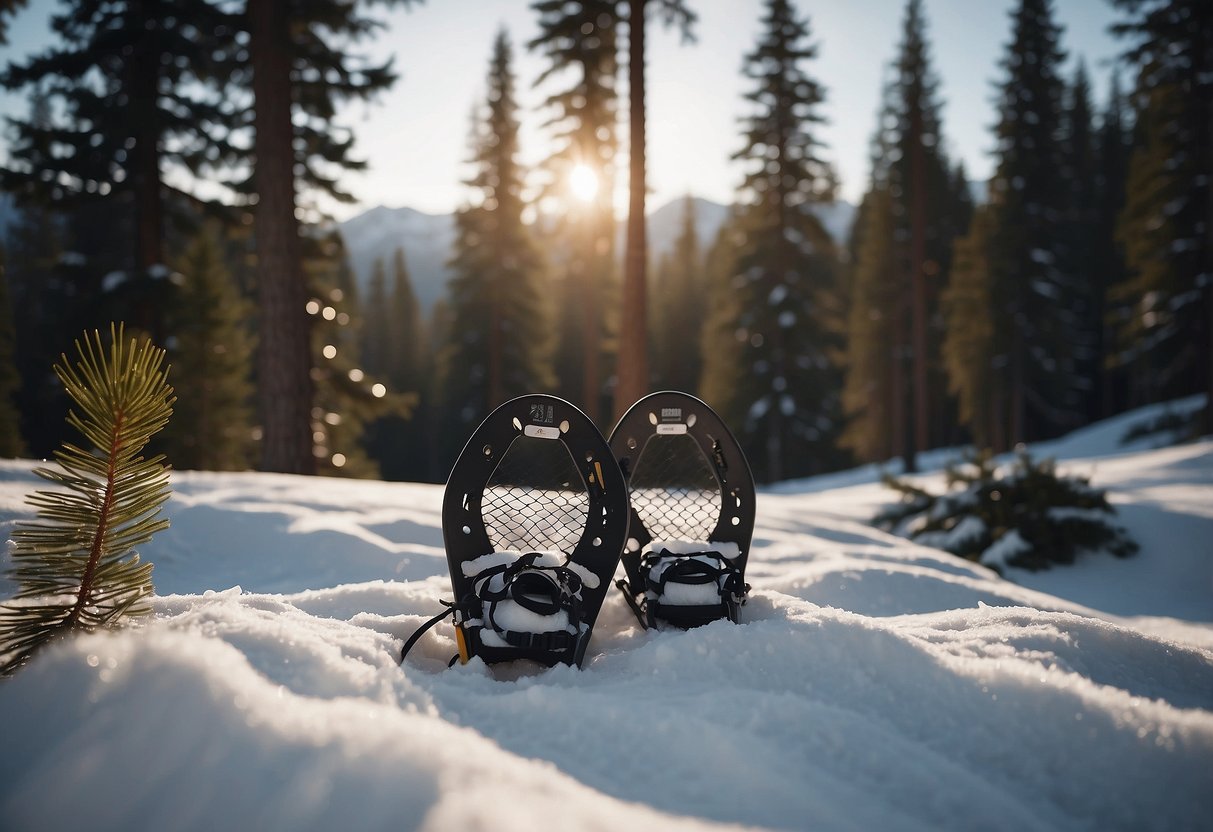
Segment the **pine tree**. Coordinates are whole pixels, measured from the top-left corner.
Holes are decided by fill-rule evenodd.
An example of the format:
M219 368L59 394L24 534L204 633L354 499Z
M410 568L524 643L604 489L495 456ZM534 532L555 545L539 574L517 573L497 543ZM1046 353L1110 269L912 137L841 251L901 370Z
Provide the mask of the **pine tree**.
M1126 115L1118 72L1114 71L1109 87L1108 101L1102 113L1100 128L1096 137L1097 169L1095 222L1096 226L1092 272L1099 277L1097 305L1103 316L1096 331L1095 350L1100 363L1095 376L1096 380L1094 419L1105 418L1129 407L1125 368L1119 365L1116 349L1116 328L1132 318L1132 304L1113 303L1112 289L1127 279L1124 246L1117 238L1117 223L1126 201L1126 183L1132 143L1131 119Z
M646 218L646 158L645 132L646 126L645 101L646 94L645 49L646 14L649 0L628 0L629 154L629 206L627 222L623 301L614 407L614 416L619 419L632 404L648 392L650 386L648 352L647 277L648 260ZM680 21L684 41L691 39L691 27L695 18L682 0L660 0L661 11L667 23Z
M1159 398L1204 390L1207 399L1202 432L1213 433L1213 85L1213 6L1200 0L1114 0L1127 16L1114 30L1130 42L1127 58L1138 70L1136 90L1140 140L1133 150L1125 208L1120 223L1119 238L1124 244L1131 278L1117 289L1119 299L1136 299L1131 317L1119 327L1122 362L1141 363Z
M78 362L72 367L65 355L54 369L77 408L68 414L68 423L85 437L84 448L68 442L55 454L59 469L34 469L38 475L66 490L34 493L27 501L38 510L38 521L22 524L15 530L10 577L20 587L13 601L0 606L0 675L8 675L23 666L41 647L70 632L117 625L123 617L150 613L146 598L152 594L151 563L143 564L133 548L147 542L169 522L156 516L170 494L168 472L161 455L146 460L141 454L149 439L166 424L172 412L173 392L161 370L164 352L145 341L141 346L119 329L111 329L108 349L97 331L77 342Z
M6 264L7 257L4 248L0 245L0 458L15 458L23 452L20 428L20 416L13 396L20 387L20 377L17 369L15 351L15 335Z
M262 467L270 471L309 473L315 470L310 414L314 406L307 316L303 312L307 295L297 213L303 207L300 191L318 191L346 201L352 198L339 188L333 170L362 168L366 164L352 157L353 135L333 124L339 103L351 100L367 100L395 82L390 60L378 65L351 55L347 46L374 30L378 24L359 13L359 3L334 0L248 0L247 13L254 106L253 185L258 197L255 216L258 270L260 337L258 368L260 411L264 429Z
M175 336L169 359L173 368L179 404L176 419L164 430L165 451L178 469L215 470L246 470L252 462L253 436L251 375L254 341L248 329L252 314L252 304L242 295L225 266L214 226L204 226L177 264L182 283L170 320Z
M530 50L541 52L549 63L535 83L541 85L551 78L571 78L571 85L550 94L543 105L551 114L547 124L554 131L557 150L545 164L553 178L551 193L566 185L575 171L588 172L598 180L596 194L585 204L572 206L564 213L560 233L569 242L559 286L554 290L558 305L556 367L561 394L580 405L594 422L600 421L605 374L603 363L609 321L605 314L615 286L613 201L618 59L617 31L618 3L614 0L540 0L531 5L539 14L540 34L527 45Z
M378 464L383 479L398 481L426 481L429 477L427 446L431 440L425 415L433 406L431 386L422 368L430 365L427 338L419 304L410 280L403 249L396 248L393 259L393 287L385 308L390 310L390 330L387 334L389 357L385 373L386 380L392 389L416 395L416 405L407 419L395 414L378 420L368 428L366 447Z
M706 309L700 340L701 370L697 386L698 395L718 412L728 425L739 425L746 413L737 411L741 404L733 394L733 384L741 373L741 350L735 342L741 334L736 326L741 313L736 290L745 282L737 267L741 250L746 240L738 210L734 205L707 251L704 270Z
M1053 434L1081 420L1073 335L1078 321L1072 310L1074 282L1065 249L1066 190L1062 170L1062 146L1059 140L1064 83L1058 74L1063 55L1059 45L1060 29L1053 21L1051 0L1023 0L1013 14L1013 37L1001 64L1007 76L1000 86L999 119L996 129L997 167L989 188L993 207L991 279L991 311L987 318L994 334L992 381L1002 388L1003 415L1006 441L1015 443Z
M820 470L829 463L840 421L836 359L837 341L831 328L841 314L834 291L835 254L830 239L808 206L832 199L836 178L830 165L819 157L820 144L811 131L822 119L818 111L825 92L799 65L817 53L808 42L808 23L797 19L788 0L768 0L759 45L745 57L744 73L756 86L746 97L754 111L745 119L744 146L735 156L749 166L739 197L742 206L738 229L744 237L737 259L736 316L729 327L736 333L730 346L739 353L717 364L734 368L726 414L737 419L738 436L759 481L767 482Z
M683 203L682 228L674 243L674 249L662 257L657 274L658 279L651 290L652 308L653 377L657 388L695 392L702 372L701 339L707 312L707 285L696 226L695 200L688 194Z
M422 369L425 365L426 349L426 336L421 308L412 284L403 249L396 248L393 258L393 285L390 302L393 322L391 360L386 376L394 387L401 390L419 390L421 382Z
M849 425L847 443L864 454L878 449L903 458L906 471L915 470L917 452L944 442L955 417L944 391L945 380L940 353L942 337L939 298L950 268L952 240L968 226L969 200L963 175L953 171L945 152L935 76L931 66L925 21L919 0L908 0L898 54L884 87L873 146L872 181L867 192L874 200L873 211L861 213L857 227L871 215L877 233L856 235L852 264L868 263L863 275L856 273L855 280L886 280L887 286L863 288L866 312L851 314L848 342ZM862 391L881 396L880 418L862 408ZM873 319L880 321L880 334L872 341ZM888 209L892 224L881 213Z
M452 431L458 443L492 408L517 395L547 389L553 384L547 326L541 291L542 261L522 217L526 206L522 196L525 173L517 160L519 128L510 43L504 30L499 32L493 47L484 112L474 128L473 175L466 183L473 191L472 202L459 211L456 218L457 237L451 263L454 273L450 283L451 323L449 339L440 358L443 410L452 416Z
M1065 269L1073 275L1072 310L1075 315L1075 324L1069 339L1073 340L1079 412L1083 422L1094 420L1098 410L1100 377L1103 361L1099 348L1104 313L1105 275L1096 270L1100 267L1099 250L1102 244L1098 228L1099 192L1098 164L1089 84L1084 63L1080 60L1071 84L1067 86L1061 122L1062 166L1059 172L1066 188L1064 242Z
M366 311L363 321L361 354L366 370L373 374L383 376L388 372L392 355L392 334L395 324L392 319L392 310L389 303L386 272L382 259L377 258L373 263L368 289Z
M969 427L975 445L980 448L1001 448L1007 446L1004 397L1007 389L995 380L995 352L994 332L991 325L993 280L991 243L995 208L983 205L975 212L968 233L955 242L950 282L943 295L942 305L947 327L942 350L951 392L957 396L961 420Z
M349 297L342 285L349 275L348 256L340 233L334 230L326 234L307 234L303 262L310 295L304 310L311 317L312 379L315 385L314 400L310 411L311 449L318 474L335 476L373 478L381 475L378 467L368 454L367 426L382 418L408 415L416 405L416 396L409 392L392 389L381 376L367 372L360 358L357 325L349 310Z
M894 207L888 183L875 185L863 198L857 219L856 259L852 265L843 407L847 417L847 427L840 441L862 461L883 461L905 449L904 380L896 376L903 371L898 358L905 329L892 325L905 309L904 285L896 252Z
M220 91L230 73L237 16L209 0L80 0L52 18L52 27L61 40L43 53L7 67L0 80L8 90L27 90L52 102L51 118L11 119L15 135L8 164L0 177L5 188L24 197L67 207L87 202L105 202L110 217L128 211L133 219L132 247L122 267L129 275L137 325L163 335L154 300L139 297L147 282L164 273L165 176L172 171L203 175L230 156L233 116Z

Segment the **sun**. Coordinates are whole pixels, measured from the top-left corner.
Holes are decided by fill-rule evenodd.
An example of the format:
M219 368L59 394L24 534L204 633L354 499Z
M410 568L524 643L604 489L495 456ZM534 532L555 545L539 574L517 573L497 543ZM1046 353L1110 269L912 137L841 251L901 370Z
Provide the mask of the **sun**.
M590 202L596 197L599 187L598 176L592 168L584 164L578 164L573 167L569 177L569 187L573 196L581 202Z

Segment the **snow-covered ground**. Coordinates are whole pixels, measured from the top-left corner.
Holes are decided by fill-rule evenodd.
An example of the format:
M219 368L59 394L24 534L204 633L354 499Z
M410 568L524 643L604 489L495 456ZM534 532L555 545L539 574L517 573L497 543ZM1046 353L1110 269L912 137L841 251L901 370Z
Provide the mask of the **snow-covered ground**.
M450 626L442 623L421 640L402 669L397 663L401 642L450 595L439 521L441 487L247 474L176 473L168 513L173 525L142 552L155 563L155 618L119 633L84 637L56 646L0 688L0 830L119 829L193 830L478 829L1210 829L1213 825L1213 439L1156 451L1115 447L1125 426L1103 425L1047 448L1105 489L1143 550L1134 560L1087 556L1074 567L1001 579L983 567L889 536L865 523L891 497L868 470L788 484L761 493L748 581L755 587L739 627L722 621L691 632L642 632L619 594L608 595L583 669L445 664L456 651ZM31 514L22 499L38 482L21 462L0 464L0 535Z

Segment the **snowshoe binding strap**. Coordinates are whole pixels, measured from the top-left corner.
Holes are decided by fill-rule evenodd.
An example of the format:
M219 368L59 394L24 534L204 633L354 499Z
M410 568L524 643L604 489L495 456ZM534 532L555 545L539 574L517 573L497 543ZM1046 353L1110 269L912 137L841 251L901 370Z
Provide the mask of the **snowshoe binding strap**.
M570 663L583 635L581 610L583 578L567 566L553 566L536 563L544 554L532 551L514 561L487 568L475 574L472 592L460 602L440 601L447 609L428 620L412 634L402 649L401 662L424 633L448 616L454 616L459 654L449 662L467 661L471 654L491 654L495 660L526 659L552 664L563 661ZM553 628L545 631L516 629L519 618L540 626L545 623ZM509 613L512 604L524 611L523 615Z
M644 582L644 600L643 609L646 627L654 627L659 620L683 629L700 626L719 619L727 619L737 624L739 607L745 604L748 589L739 570L728 558L716 551L705 551L686 554L675 554L664 548L657 552L648 552L641 559L640 572Z

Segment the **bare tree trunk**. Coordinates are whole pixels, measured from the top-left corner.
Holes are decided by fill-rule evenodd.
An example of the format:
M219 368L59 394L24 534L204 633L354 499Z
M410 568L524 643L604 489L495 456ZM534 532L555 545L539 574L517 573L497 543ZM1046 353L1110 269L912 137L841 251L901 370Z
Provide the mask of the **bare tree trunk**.
M1204 271L1206 278L1203 293L1203 301L1205 305L1206 349L1205 385L1206 402L1204 412L1202 435L1213 435L1213 280L1208 276L1213 275L1213 105L1206 100L1206 106L1209 112L1209 122L1206 147L1208 167L1208 176L1206 184L1205 241ZM1208 59L1203 66L1207 73L1211 68Z
M306 296L296 215L288 3L284 0L249 0L248 11L251 27L251 51L255 105L254 181L258 197L255 224L260 322L258 384L262 425L262 470L291 473L314 473L315 461L312 452L311 412L313 391L310 368L309 327L305 309Z
M648 391L647 332L647 250L645 209L646 193L645 80L645 0L629 0L629 158L629 205L623 302L614 408L616 418L621 417L628 407Z
M929 401L927 385L927 288L924 270L926 258L926 225L925 161L922 140L923 128L921 106L916 105L911 113L910 136L910 197L911 241L910 245L911 307L913 432L906 456L907 472L917 470L915 452L927 450L929 442Z
M135 227L135 250L133 283L148 281L152 267L163 263L163 216L160 163L160 135L156 111L160 73L158 40L159 34L155 28L144 28L127 68L129 75L127 87L130 92L134 145L131 149L130 169ZM136 292L133 324L145 332L158 344L163 344L165 333L160 314L147 292ZM160 15L153 2L142 2L135 7L137 15L144 21L157 20Z

